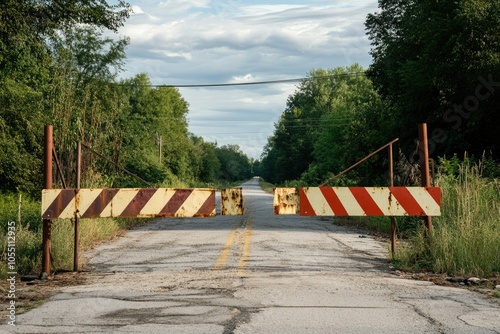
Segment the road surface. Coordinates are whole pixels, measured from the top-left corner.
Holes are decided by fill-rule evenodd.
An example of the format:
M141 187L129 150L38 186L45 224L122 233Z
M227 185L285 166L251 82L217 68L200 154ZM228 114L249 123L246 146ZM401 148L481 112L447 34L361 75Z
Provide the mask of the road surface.
M240 217L218 217L210 219L164 219L128 233L114 242L101 246L88 255L88 265L92 272L88 284L66 288L43 305L17 318L17 327L0 325L0 332L37 333L313 333L500 333L500 308L498 303L468 290L434 285L429 282L400 279L392 272L387 257L387 245L371 238L360 238L359 234L344 227L332 225L331 221L295 216L273 216L272 196L260 190L257 178L243 184L246 213Z

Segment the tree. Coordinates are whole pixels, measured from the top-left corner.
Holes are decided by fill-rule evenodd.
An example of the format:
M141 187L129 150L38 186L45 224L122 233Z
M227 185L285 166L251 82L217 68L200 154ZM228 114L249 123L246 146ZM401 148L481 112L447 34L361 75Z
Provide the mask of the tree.
M221 167L220 170L220 178L227 181L239 181L247 179L252 176L250 159L243 153L238 145L225 145L221 147L216 149L218 159L219 159Z
M356 64L347 68L339 68L335 69L337 79L330 83L329 91L332 96L331 107L327 109L320 119L319 131L314 143L313 156L314 160L306 172L302 175L301 179L305 184L318 185L334 174L338 173L347 168L377 148L388 142L391 135L384 124L393 124L391 119L384 110L379 96L373 87L372 83L364 74L364 69ZM362 165L348 175L351 181L371 185L370 179L375 179L384 165L381 160L376 157L364 166L370 166L366 169Z
M104 37L101 31L89 27L81 28L67 29L58 36L52 39L50 43L50 51L54 60L51 69L51 89L47 99L51 102L50 117L54 126L54 138L60 159L65 171L66 180L73 180L75 171L75 154L76 142L80 141L91 146L96 150L110 157L113 161L118 162L120 149L119 143L124 135L123 128L114 126L120 123L120 118L126 107L123 103L123 97L114 83L125 58L125 49L128 44L128 39L124 38L116 41L108 37ZM91 174L99 170L94 161L85 155L83 180L87 180ZM114 144L110 148L109 141Z
M140 175L147 174L155 177L147 181L155 183L163 183L167 184L175 183L178 179L188 182L194 179L196 173L193 168L192 157L193 143L188 137L186 116L188 111L188 105L177 89L170 87L164 87L152 88L147 74L140 74L135 77L121 82L124 92L129 98L130 111L126 114L122 115L123 125L127 130L123 140L123 163ZM158 138L162 137L162 155L159 157ZM149 171L155 165L155 172Z
M301 179L304 184L316 185L327 179L329 174L340 171L374 149L384 141L388 134L370 128L370 120L366 119L367 114L375 115L379 112L380 98L373 88L371 81L364 76L364 69L357 64L344 68L311 70L310 78L303 81L296 92L288 99L287 107L281 116L273 135L269 140L262 155L261 172L263 177L271 182L276 183ZM381 136L367 136L366 133L377 133ZM365 143L363 139L371 139Z
M35 196L39 196L42 183L42 151L43 125L53 122L52 109L57 102L53 100L55 80L61 77L57 70L58 57L51 52L51 43L79 23L90 28L106 28L115 31L122 25L130 10L129 5L121 1L116 5L108 5L104 0L19 0L5 0L0 3L0 102L0 128L2 132L0 136L0 145L3 149L0 155L0 191L19 191L28 192Z
M493 0L423 1L389 0L379 0L380 12L368 15L366 26L372 45L373 62L368 72L382 98L388 101L398 120L394 129L395 136L400 136L408 149L414 145L415 129L417 124L423 122L429 123L432 149L438 154L452 153L467 150L480 154L484 149L493 150L498 157L500 145L500 138L497 134L500 129L500 118L497 114L500 104L500 94L493 94L500 80L500 37L497 32L500 21L500 2Z
M216 143L209 142L205 142L203 138L191 134L190 136L192 141L194 145L193 155L194 155L193 161L197 162L197 167L193 167L196 169L196 176L199 180L203 182L212 183L216 181L219 175L220 170L221 166L220 162L217 156L217 147Z

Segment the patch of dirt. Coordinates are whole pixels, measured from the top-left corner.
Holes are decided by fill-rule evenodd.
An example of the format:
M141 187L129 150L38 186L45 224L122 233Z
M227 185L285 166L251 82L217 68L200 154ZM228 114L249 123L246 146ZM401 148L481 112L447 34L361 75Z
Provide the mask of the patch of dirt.
M495 287L500 284L500 276L498 275L481 279L478 283L473 283L468 281L468 277L450 277L444 274L437 274L425 272L418 273L404 272L395 269L394 273L395 275L404 279L409 279L433 282L435 285L464 288L481 293L489 297L495 298L499 304L500 300L495 293Z
M86 284L89 273L85 272L76 273L70 272L60 272L62 273L57 273L44 280L29 278L28 282L20 279L19 275L16 280L15 291L15 297L16 315L24 313L43 304L46 300L60 292L63 287L82 285ZM0 305L8 305L11 300L8 296L9 290L9 284L2 284L0 287ZM2 307L0 310L0 319L6 319L8 314L6 307Z

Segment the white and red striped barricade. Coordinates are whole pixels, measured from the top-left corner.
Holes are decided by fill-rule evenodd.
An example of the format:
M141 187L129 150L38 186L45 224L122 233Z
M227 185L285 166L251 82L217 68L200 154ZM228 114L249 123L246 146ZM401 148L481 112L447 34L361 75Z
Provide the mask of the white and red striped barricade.
M169 188L107 188L103 189L43 189L42 194L42 219L62 219L74 218L75 214L81 218L108 218L115 217L138 218L163 217L214 217L216 213L215 189L207 188L179 189ZM221 213L225 215L232 215L243 214L234 211L228 212L222 208ZM239 199L242 207L241 189L239 189Z
M275 191L275 214L291 214L298 213L302 216L441 216L441 189L437 187L310 187L299 189L299 195L294 207L290 210L291 204L287 203L288 211L281 210L282 203L276 201L278 197L283 198L283 191ZM291 194L294 188L280 188L287 189Z

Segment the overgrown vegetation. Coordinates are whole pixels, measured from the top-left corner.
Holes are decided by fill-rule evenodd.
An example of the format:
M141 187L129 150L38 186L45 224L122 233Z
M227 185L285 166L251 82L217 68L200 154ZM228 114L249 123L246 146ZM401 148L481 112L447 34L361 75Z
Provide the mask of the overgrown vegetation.
M268 193L273 193L273 188L276 186L273 184L268 182L261 178L259 178L259 184L262 189L263 190Z
M438 273L445 273L449 275L476 276L489 276L500 272L500 206L500 180L492 178L484 177L485 170L484 159L478 163L472 163L469 159L461 163L456 158L441 161L441 170L437 179L437 185L441 187L443 194L442 216L433 218L434 233L430 238L423 227L417 229L409 240L409 244L397 253L398 260L404 269L420 270L431 270Z
M65 1L64 6L58 1L5 0L0 6L0 117L0 229L1 260L5 261L7 222L18 220L16 211L18 194L22 192L21 218L16 227L16 252L19 273L36 273L40 265L41 234L40 199L43 177L43 129L46 124L54 125L54 142L64 178L70 187L75 185L77 141L84 142L81 187L145 187L142 183L120 171L119 165L138 175L152 186L163 187L215 187L250 178L252 174L252 162L237 145L218 146L188 132L187 116L190 106L177 89L170 87L152 87L148 75L144 73L128 79L117 79L125 60L125 50L129 42L128 37L113 36L129 16L131 8L125 1L118 1L114 6L103 0ZM52 262L55 270L71 270L72 252L72 227L70 221L54 221L52 240ZM135 223L129 220L81 220L81 248L88 247L98 240L113 237L122 228ZM62 177L54 172L54 188L62 188ZM2 264L0 271L6 271L6 266Z
M467 161L462 165L456 158L439 162L438 185L443 187L443 217L435 219L435 233L429 247L425 240L421 222L415 218L397 218L399 237L413 236L410 248L401 256L407 268L423 268L440 272L488 275L500 271L498 264L499 244L499 195L500 119L498 112L500 105L500 36L494 31L500 22L500 2L492 0L431 1L379 0L379 11L368 16L365 24L372 47L373 62L366 71L357 64L341 68L312 70L290 98L261 156L260 175L270 182L287 186L316 186L395 138L401 139L396 145L395 185L419 185L418 169L417 124L427 122L430 156L437 161L444 156L462 155L481 156L486 149L490 157L474 167ZM381 153L330 184L338 186L388 186L388 155ZM386 218L353 219L371 227L381 225L384 231L390 225Z
M187 119L189 105L177 89L170 87L153 87L146 73L119 81L118 76L125 61L125 50L129 42L127 37L110 38L106 30L116 32L129 16L130 6L121 0L114 6L102 0L70 1L63 6L57 1L5 0L0 7L0 165L1 242L5 245L6 222L17 221L17 193L25 194L20 222L17 226L19 272L32 272L38 268L41 224L38 202L42 185L42 149L43 125L53 123L55 144L65 179L74 184L76 142L81 141L111 161L99 158L88 150L84 153L82 187L132 187L144 185L119 171L114 165L122 165L154 186L217 186L258 175L275 184L316 186L394 138L400 137L396 185L418 185L416 151L417 123L428 122L431 155L435 158L467 151L478 156L486 149L492 156L475 166L468 161L441 160L437 182L443 189L443 217L435 219L435 233L428 243L417 219L398 219L399 234L412 233L410 247L399 255L405 267L430 269L439 272L488 275L499 271L499 196L500 118L497 113L500 108L500 38L497 30L500 23L500 2L492 0L431 1L379 0L380 11L368 16L366 26L372 49L373 62L367 71L357 64L342 68L312 70L289 98L259 161L252 161L235 145L219 146L188 132ZM387 157L377 155L331 185L388 185ZM62 220L54 226L54 266L58 269L67 269L71 256L70 242L61 236L71 235L71 222ZM116 234L122 222L108 220L104 222L85 221L81 237L95 236L106 238ZM386 224L386 220L372 219L369 224ZM61 177L55 176L55 187L61 187ZM91 245L95 239L82 240L82 245Z
M21 204L18 197L13 195L1 195L0 200L0 218L4 223L0 232L0 244L1 248L0 257L0 278L4 278L7 271L7 222L16 222L16 269L19 274L39 274L41 269L42 223L40 212L40 202L26 197L21 197ZM98 243L114 237L124 230L144 222L144 220L126 219L81 219L80 224L80 246L82 250L88 249ZM74 224L69 220L54 220L52 227L52 254L52 267L54 271L64 271L73 269ZM20 206L20 216L18 210Z

